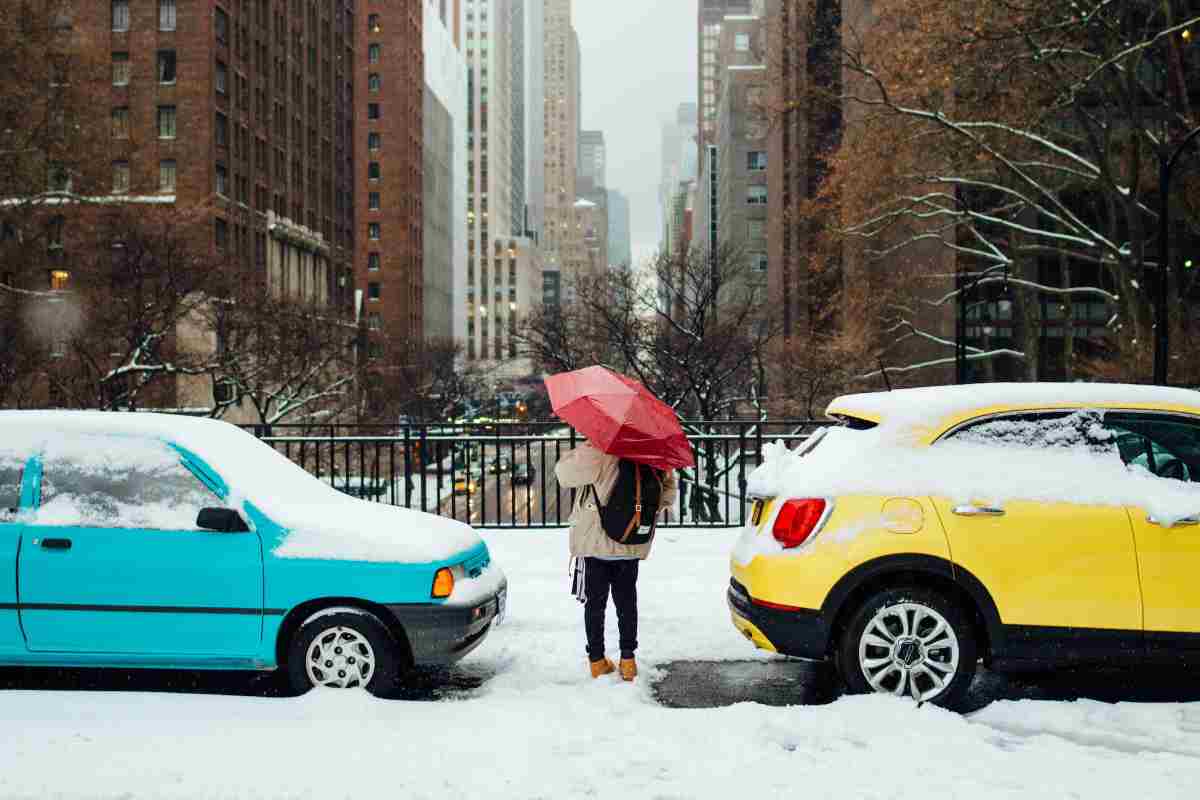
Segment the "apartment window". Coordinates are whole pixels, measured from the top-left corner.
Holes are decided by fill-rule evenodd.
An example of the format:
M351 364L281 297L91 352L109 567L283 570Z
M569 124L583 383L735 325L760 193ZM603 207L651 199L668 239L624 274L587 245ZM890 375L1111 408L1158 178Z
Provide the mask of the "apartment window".
M128 31L130 26L130 9L129 0L112 0L111 6L112 20L112 30L121 32Z
M368 146L369 150L378 151L381 147L381 134L376 132L372 132L368 134Z
M215 243L218 248L225 249L228 242L228 224L224 219L216 218L214 229Z
M159 186L159 191L165 193L174 193L176 189L176 160L162 160L160 163Z
M70 274L67 270L50 270L49 277L50 289L53 291L63 291L69 288Z
M176 30L177 15L177 5L176 0L159 0L158 4L159 8L159 29L163 31L172 31Z
M117 52L112 54L113 72L113 84L120 86L128 85L130 81L130 74L131 74L129 53L125 52Z
M368 254L368 271L377 271L380 269L381 261L380 253L376 252L372 252Z
M381 115L380 108L380 104L376 103L368 103L368 120L379 120Z
M113 182L112 189L113 193L122 194L128 194L130 187L130 169L129 162L125 161L117 161L112 164L113 172Z
M368 329L372 331L378 331L382 329L382 315L378 312L370 312L368 316Z
M370 162L368 166L368 178L371 180L379 180L381 177L381 166L379 162Z
M752 151L748 153L748 169L752 171L764 171L767 167L767 155L766 151Z
M747 33L737 33L735 36L735 50L742 52L750 51L750 35Z
M176 136L176 121L177 115L175 106L172 105L168 106L159 106L157 110L158 135L160 139L174 139Z
M219 59L216 63L216 74L215 81L216 91L221 94L226 94L228 90L228 73L227 66Z
M379 192L370 192L368 196L368 210L377 211L381 209L381 200Z
M111 113L112 127L112 137L115 139L128 139L130 136L130 120L128 107L113 108Z
M215 168L216 186L216 192L224 197L229 195L227 170L225 165L218 163Z
M228 121L226 115L220 112L216 112L215 117L215 137L217 146L228 146Z
M753 271L761 273L767 272L768 266L768 256L764 253L755 253L751 255L751 267Z
M368 224L368 238L372 240L379 240L381 237L381 223L373 222Z
M373 282L368 284L367 295L369 301L379 301L381 297L381 284Z
M381 89L381 75L377 73L370 73L368 79L368 90L373 93L378 93Z
M160 50L158 53L158 79L161 84L172 84L176 82L176 69L177 65L176 54L175 50Z
M748 223L748 237L752 240L759 240L765 237L765 222L761 220L750 220Z
M55 192L69 192L71 189L71 180L69 171L61 164L51 164L48 170L47 181L47 185L48 191Z
M747 203L751 205L766 205L768 192L767 187L759 185L748 186Z

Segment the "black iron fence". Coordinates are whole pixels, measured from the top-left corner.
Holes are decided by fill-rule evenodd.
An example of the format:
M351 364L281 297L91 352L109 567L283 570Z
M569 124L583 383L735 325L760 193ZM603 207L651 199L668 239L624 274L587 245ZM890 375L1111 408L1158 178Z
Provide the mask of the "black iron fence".
M411 425L397 426L292 424L247 426L248 430L306 470L338 490L360 498L454 518L481 528L551 528L565 526L574 503L574 492L559 486L553 474L556 463L580 441L575 431L559 423L488 423L438 426ZM808 420L777 420L769 421L712 421L684 423L696 455L697 467L679 471L680 499L663 524L669 527L734 527L746 524L751 509L747 494L748 477L761 462L764 445L780 439L793 448L827 423Z

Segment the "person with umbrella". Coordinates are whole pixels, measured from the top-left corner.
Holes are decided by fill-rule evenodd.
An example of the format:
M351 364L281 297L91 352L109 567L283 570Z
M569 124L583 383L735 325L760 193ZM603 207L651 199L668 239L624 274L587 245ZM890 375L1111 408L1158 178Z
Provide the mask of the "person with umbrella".
M617 613L620 651L619 669L622 680L631 681L637 676L636 651L638 644L637 580L640 562L650 555L657 515L673 506L678 492L674 469L694 465L692 450L673 410L654 397L641 384L597 366L550 377L546 382L554 412L588 439L556 464L558 484L577 491L571 519L570 542L572 589L584 605L587 654L593 679L617 670L605 653L605 616L610 593Z

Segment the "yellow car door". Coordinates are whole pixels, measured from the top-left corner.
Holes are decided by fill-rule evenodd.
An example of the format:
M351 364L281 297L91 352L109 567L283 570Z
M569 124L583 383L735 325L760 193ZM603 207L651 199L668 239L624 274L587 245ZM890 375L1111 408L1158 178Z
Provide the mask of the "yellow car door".
M1120 506L1091 506L1060 502L1011 501L1001 504L979 498L973 502L934 497L934 505L946 531L954 563L980 581L995 601L1008 640L1006 649L1013 658L1040 658L1054 649L1064 658L1101 656L1110 651L1136 655L1142 649L1142 603L1133 533L1126 510ZM1052 412L1024 412L984 419L961 428L949 436L985 446L1062 447L1073 436L1079 437L1079 446L1092 446L1100 411ZM1099 443L1116 459L1111 443Z
M1196 492L1196 515L1181 519L1156 519L1147 507L1127 508L1136 543L1141 580L1146 638L1151 651L1177 653L1181 650L1200 650L1200 487L1200 418L1179 414L1160 414L1136 412L1111 412L1106 419L1106 425L1116 436L1121 456L1132 469L1145 469L1162 480L1171 482L1170 489Z

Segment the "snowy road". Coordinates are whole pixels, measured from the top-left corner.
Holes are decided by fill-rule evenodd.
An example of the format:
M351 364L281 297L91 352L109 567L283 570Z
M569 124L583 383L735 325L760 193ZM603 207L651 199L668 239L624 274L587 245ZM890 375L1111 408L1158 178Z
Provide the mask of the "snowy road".
M31 688L0 692L0 798L475 798L558 798L600 796L636 798L812 797L1095 798L1191 798L1200 782L1200 703L1121 703L999 700L966 717L885 697L844 698L830 704L784 707L746 703L720 708L671 709L656 701L651 679L631 685L588 679L583 659L581 609L567 592L562 533L496 532L486 537L511 580L510 620L455 672L462 685L417 694L440 701L380 701L363 695L320 692L297 699L141 692L48 691ZM758 660L744 668L785 676L796 665L757 657L728 624L723 595L732 533L664 532L641 580L643 669L648 679L670 662ZM736 673L737 665L713 665L713 680ZM25 686L46 686L45 678L29 678ZM1154 696L1132 685L1130 697Z

